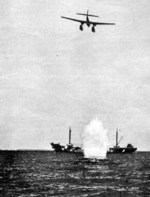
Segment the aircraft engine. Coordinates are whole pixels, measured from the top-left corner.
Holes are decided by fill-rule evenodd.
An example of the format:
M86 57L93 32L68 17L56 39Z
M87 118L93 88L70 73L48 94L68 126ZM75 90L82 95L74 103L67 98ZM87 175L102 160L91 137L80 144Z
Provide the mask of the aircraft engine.
M95 26L93 24L92 29L93 34L95 31Z
M83 25L81 24L79 28L82 32L83 30Z

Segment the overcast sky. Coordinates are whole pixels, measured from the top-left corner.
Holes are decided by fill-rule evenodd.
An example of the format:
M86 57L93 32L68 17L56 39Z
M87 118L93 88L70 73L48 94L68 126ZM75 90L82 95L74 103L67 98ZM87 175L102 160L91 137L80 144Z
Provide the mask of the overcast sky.
M120 136L124 137L121 145L123 146L130 142L140 150L150 150L150 42L150 0L142 0L60 0L0 0L0 149L16 149L20 148L50 149L50 142L59 142L65 144L68 142L68 130L70 125L72 128L72 142L76 144L81 144L81 136L83 129L90 121L94 116L103 122L104 128L108 130L108 135L111 146L115 144L115 132L116 128L120 129ZM116 26L96 26L96 34L92 33L90 28L84 25L84 32L79 31L79 24L68 20L62 19L61 16L66 16L84 20L84 16L75 15L76 12L86 13L88 8L91 14L99 15L99 18L90 18L93 20L104 22L115 22Z

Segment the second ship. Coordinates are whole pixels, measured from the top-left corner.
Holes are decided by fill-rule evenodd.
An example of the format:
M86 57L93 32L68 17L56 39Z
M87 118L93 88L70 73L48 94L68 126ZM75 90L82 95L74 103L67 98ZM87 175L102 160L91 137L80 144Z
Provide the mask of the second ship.
M121 137L119 141L118 140L118 129L116 132L116 145L113 147L109 148L109 151L108 149L107 154L131 154L136 152L137 148L136 148L131 144L127 144L127 146L125 147L120 147L119 144L122 139Z

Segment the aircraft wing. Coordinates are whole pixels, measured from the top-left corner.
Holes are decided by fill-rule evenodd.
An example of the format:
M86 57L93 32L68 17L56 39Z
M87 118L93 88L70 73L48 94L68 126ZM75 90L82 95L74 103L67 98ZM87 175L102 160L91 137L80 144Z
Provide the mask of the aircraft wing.
M91 24L96 25L115 25L115 23L109 23L97 22L92 22L90 21Z
M62 16L60 17L66 19L71 20L76 22L85 23L87 22L85 21L76 19L65 17Z

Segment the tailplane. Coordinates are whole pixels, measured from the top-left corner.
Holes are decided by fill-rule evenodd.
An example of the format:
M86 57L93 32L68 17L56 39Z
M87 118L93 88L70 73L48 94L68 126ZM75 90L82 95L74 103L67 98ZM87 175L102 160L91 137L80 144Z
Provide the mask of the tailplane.
M87 14L81 13L76 13L77 15L81 15L94 17L98 17L100 16L88 14L88 12L87 10Z

